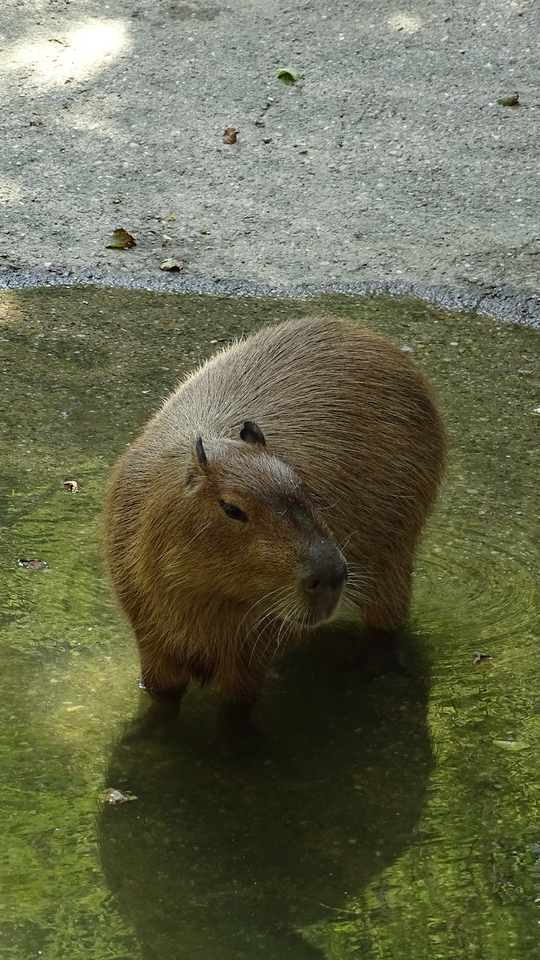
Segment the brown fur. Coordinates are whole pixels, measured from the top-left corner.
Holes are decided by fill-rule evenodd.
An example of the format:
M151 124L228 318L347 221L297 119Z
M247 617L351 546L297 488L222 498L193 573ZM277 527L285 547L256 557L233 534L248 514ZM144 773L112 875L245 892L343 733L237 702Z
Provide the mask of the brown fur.
M445 461L445 431L425 377L396 346L361 325L333 317L316 317L264 329L216 355L182 383L123 456L113 473L106 513L106 559L118 598L130 619L138 641L145 684L154 692L182 692L190 679L218 684L226 713L234 702L250 707L260 691L269 662L278 648L304 638L312 624L331 618L341 600L375 630L392 632L405 624L409 611L413 555L424 521L435 500ZM239 439L246 421L259 425L267 444ZM227 516L221 503L232 504L248 521ZM339 577L344 554L349 571L346 588Z

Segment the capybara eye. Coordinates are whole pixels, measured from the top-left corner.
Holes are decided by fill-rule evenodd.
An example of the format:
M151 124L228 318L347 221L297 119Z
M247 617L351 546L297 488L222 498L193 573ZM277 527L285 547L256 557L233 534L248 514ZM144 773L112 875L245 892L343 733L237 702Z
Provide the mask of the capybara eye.
M242 522L247 523L249 518L241 509L231 504L227 503L223 501L220 501L220 505L226 514L231 518Z

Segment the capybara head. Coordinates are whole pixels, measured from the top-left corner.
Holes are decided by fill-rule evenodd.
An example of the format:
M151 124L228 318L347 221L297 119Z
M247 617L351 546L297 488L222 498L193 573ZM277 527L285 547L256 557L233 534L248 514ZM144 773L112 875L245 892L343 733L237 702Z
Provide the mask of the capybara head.
M299 628L315 625L331 618L337 610L347 578L347 566L344 557L305 493L299 476L293 467L268 452L263 434L255 423L246 422L238 440L196 438L184 477L185 490L182 498L181 539L173 538L166 560L168 578L178 576L188 590L201 590L211 603L212 596L249 609L250 618L285 621Z

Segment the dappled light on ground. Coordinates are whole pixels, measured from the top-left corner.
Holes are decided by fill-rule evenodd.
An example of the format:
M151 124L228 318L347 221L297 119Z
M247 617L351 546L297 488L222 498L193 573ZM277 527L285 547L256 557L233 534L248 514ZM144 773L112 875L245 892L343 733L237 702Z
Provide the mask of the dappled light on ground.
M423 23L421 17L410 13L402 12L396 12L387 18L387 23L390 28L409 34L414 34L420 29Z
M121 55L128 52L131 45L128 29L124 23L90 19L73 25L67 30L60 28L57 36L47 40L20 39L4 49L0 69L0 76L7 77L11 74L18 74L25 86L34 93L43 92L62 85L88 80Z
M21 194L21 186L14 178L2 175L0 175L0 204L7 204L16 202Z

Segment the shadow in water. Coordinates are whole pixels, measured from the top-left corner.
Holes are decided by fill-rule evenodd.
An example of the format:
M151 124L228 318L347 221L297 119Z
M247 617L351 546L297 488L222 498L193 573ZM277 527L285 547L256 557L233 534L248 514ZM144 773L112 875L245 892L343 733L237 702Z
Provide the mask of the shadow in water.
M343 640L336 629L279 665L279 676L271 680L256 714L257 723L269 732L262 755L226 765L207 748L216 708L213 693L187 694L176 736L167 742L140 740L132 729L115 747L107 772L107 785L135 793L138 801L104 808L99 826L104 873L122 911L137 932L145 960L230 960L242 958L306 960L322 956L299 933L300 928L331 916L401 854L422 811L432 760L426 721L428 675L417 654L422 641L409 640L409 654L416 661L411 677L388 676L365 685L356 673L340 668Z

